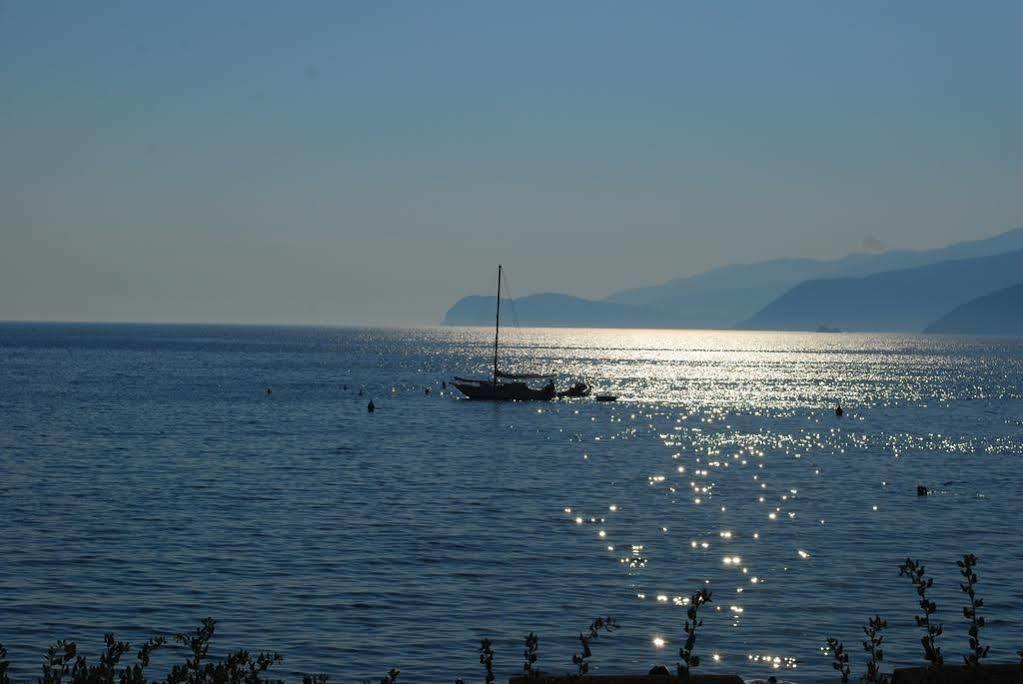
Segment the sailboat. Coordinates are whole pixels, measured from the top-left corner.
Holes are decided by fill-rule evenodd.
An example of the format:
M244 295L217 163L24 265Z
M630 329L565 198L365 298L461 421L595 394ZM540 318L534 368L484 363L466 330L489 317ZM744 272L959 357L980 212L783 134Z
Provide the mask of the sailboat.
M487 379L470 379L455 377L454 382L455 387L470 399L491 400L531 400L548 401L557 397L557 391L553 380L549 380L547 384L539 389L532 388L522 380L541 379L548 377L536 374L515 374L500 372L498 364L502 268L499 264L498 273L497 300L495 330L493 376Z

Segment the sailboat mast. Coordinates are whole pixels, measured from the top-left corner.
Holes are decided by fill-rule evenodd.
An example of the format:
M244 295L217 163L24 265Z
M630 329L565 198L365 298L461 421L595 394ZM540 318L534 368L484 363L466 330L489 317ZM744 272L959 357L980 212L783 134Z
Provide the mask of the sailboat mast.
M493 380L495 391L498 383L498 343L499 333L500 311L501 282L502 276L502 268L499 263L498 269L497 298L495 329L494 358L494 363Z

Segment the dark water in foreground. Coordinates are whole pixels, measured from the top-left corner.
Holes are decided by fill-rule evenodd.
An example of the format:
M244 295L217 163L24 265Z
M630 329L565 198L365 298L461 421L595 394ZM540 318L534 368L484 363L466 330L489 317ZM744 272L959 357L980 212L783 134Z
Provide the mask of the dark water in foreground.
M860 625L875 611L889 619L888 666L918 662L914 590L896 568L905 555L921 558L933 574L947 660L956 662L967 647L955 559L965 551L977 553L992 660L1008 661L1023 644L1023 343L1011 340L900 336L638 331L526 330L508 332L507 366L581 376L622 398L616 405L574 400L546 405L469 403L440 392L441 380L486 369L490 331L461 329L404 330L0 324L0 634L20 679L36 674L48 641L72 637L96 654L104 630L132 640L189 629L206 614L221 620L214 648L271 649L287 656L281 672L326 671L345 683L401 667L403 682L481 680L476 651L480 635L494 637L498 672L504 677L519 669L522 634L538 631L544 668L568 671L577 633L597 614L613 614L625 627L594 645L593 672L644 671L656 661L675 666L685 612L680 600L709 581L715 597L697 646L708 670L766 676L776 666L788 680L818 681L834 674L820 649L827 635L843 638L860 671ZM848 409L841 421L829 411L837 399ZM918 482L932 487L933 497L915 497ZM371 416L364 409L370 396L380 408Z

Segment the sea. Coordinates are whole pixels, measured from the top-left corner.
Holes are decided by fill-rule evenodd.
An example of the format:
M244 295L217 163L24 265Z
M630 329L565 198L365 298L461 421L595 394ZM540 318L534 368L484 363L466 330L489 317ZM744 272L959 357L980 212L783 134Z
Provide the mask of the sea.
M590 673L645 672L657 663L676 669L691 595L707 588L712 601L700 607L695 649L702 671L807 682L839 680L825 646L827 638L843 640L855 678L865 670L862 626L875 614L886 620L883 669L922 664L919 596L898 568L908 557L924 563L946 663L961 662L969 647L958 560L975 553L988 661L1016 662L1023 639L1023 340L907 335L514 328L502 333L501 366L507 371L553 373L561 386L582 378L617 402L486 403L462 399L450 383L454 375L487 377L493 364L493 331L482 328L366 328L4 323L0 328L0 630L15 681L35 680L50 642L68 638L96 662L105 632L137 645L152 636L192 632L207 615L218 620L210 655L241 649L280 652L285 660L271 671L288 680L325 671L333 682L360 682L399 667L401 683L483 681L479 640L491 639L498 682L522 671L525 635L538 634L540 670L572 673L580 636L597 617L613 617L619 627L591 642ZM168 647L153 660L154 675L186 654Z

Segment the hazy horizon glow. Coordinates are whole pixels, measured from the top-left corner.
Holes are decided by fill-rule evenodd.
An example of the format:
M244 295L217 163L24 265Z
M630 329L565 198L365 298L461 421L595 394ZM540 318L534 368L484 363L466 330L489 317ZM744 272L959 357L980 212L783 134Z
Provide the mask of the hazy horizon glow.
M1023 226L1023 44L1023 4L1006 2L707 4L645 3L306 3L297 8L262 1L235 7L185 2L176 4L19 2L0 0L0 92L4 93L0 148L0 319L365 324L437 323L456 298L493 289L495 265L504 263L515 297L548 290L595 298L732 263L791 256L836 258L857 250L938 247Z

